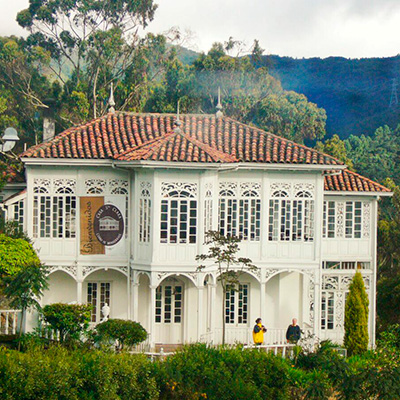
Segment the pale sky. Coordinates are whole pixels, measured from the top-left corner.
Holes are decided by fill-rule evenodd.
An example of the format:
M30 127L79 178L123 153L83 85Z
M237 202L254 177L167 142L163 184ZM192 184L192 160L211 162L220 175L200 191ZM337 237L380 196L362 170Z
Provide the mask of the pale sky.
M250 46L254 39L259 39L261 46L266 49L265 54L275 54L296 57L317 57L340 56L355 58L393 56L400 53L400 0L160 0L156 1L159 5L155 18L147 30L154 32L163 32L174 26L193 32L192 46L200 50L207 51L213 42L226 40L231 36L239 40L243 40ZM15 21L16 13L28 6L28 0L0 0L0 35L25 34Z

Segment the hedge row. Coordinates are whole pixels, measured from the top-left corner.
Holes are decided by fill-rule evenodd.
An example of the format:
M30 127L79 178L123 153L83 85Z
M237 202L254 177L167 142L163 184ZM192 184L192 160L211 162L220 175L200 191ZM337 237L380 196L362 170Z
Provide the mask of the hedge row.
M294 360L286 360L263 352L234 349L208 348L204 345L189 346L162 362L151 362L141 355L118 354L84 349L70 350L60 347L51 347L46 350L32 348L24 353L0 348L0 399L18 400L55 399L65 400L74 399L112 400L125 399L185 399L189 400L208 399L232 400L237 399L320 399L400 399L400 375L399 352L390 350L366 353L364 357L355 357L345 360L327 346L312 354L302 354Z

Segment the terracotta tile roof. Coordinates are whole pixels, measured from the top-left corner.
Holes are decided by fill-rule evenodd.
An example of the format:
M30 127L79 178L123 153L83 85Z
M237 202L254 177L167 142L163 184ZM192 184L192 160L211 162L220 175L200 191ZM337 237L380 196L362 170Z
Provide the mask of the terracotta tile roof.
M343 163L330 156L320 153L315 150L253 127L241 123L227 117L217 118L213 115L200 115L188 114L182 116L181 134L174 133L174 123L177 117L173 114L138 114L118 112L92 121L82 126L71 128L56 136L52 141L32 147L22 154L23 157L46 158L95 159L174 161L197 162L248 162L265 163L339 165Z
M12 183L24 183L25 181L24 173L19 171L14 167L10 166L7 165L5 170L4 170L0 172L3 178L6 177L7 181L7 183L11 184ZM4 165L3 163L0 164Z
M140 114L117 112L94 120L84 125L71 128L56 136L53 140L32 147L22 154L21 157L34 158L85 159L107 159L125 161L141 160L179 162L225 163L246 162L254 163L324 165L344 165L340 161L330 156L251 126L246 125L227 117L217 118L213 115L204 115L188 114L181 116L181 124L179 132L175 130L176 114ZM387 188L346 169L339 176L325 176L325 191L335 191L390 192Z
M391 191L387 188L369 179L349 170L344 170L338 175L325 176L325 180L324 187L325 191L340 191L363 192L383 192L390 193Z

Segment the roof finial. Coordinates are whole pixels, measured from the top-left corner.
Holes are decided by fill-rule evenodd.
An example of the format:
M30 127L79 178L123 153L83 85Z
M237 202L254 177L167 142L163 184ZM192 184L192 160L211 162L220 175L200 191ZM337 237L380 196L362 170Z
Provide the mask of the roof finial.
M217 118L221 118L223 115L222 108L223 108L221 103L220 94L220 87L218 87L218 102L216 108L217 109L216 116Z
M177 133L179 133L181 132L180 125L181 127L180 114L180 100L178 100L177 105L177 117L174 123L175 127L174 131Z
M115 113L115 110L114 105L115 107L114 93L113 82L111 82L110 96L109 99L108 103L109 105L109 112L111 113Z

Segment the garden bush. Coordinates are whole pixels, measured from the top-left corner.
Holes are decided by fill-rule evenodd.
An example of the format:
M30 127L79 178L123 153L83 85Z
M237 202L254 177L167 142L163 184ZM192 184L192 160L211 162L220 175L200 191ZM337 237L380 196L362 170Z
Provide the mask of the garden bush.
M54 330L59 332L60 338L60 342L71 342L79 340L82 334L88 329L91 318L91 305L73 304L56 303L44 306L42 311L44 320Z
M289 395L289 386L290 382L288 371L289 366L286 361L281 358L255 350L242 351L239 347L234 349L220 348L210 348L203 344L199 344L186 347L162 363L156 363L154 367L161 393L161 399L219 399L223 400L259 398L264 399L287 399Z
M11 350L0 349L0 398L10 400L59 400L105 400L158 399L158 392L155 379L151 375L151 367L150 362L140 355L118 354L105 353L97 351L68 350L60 347L52 347L45 351L38 351L30 350L25 353Z
M12 275L21 270L24 266L31 265L37 265L41 263L35 251L30 243L22 238L15 239L0 233L0 277L6 275Z
M116 319L109 319L106 321L101 323L96 326L97 335L96 340L101 343L113 341L117 341L117 350L122 350L125 346L130 347L134 346L146 340L148 335L146 331L140 323L128 320Z

